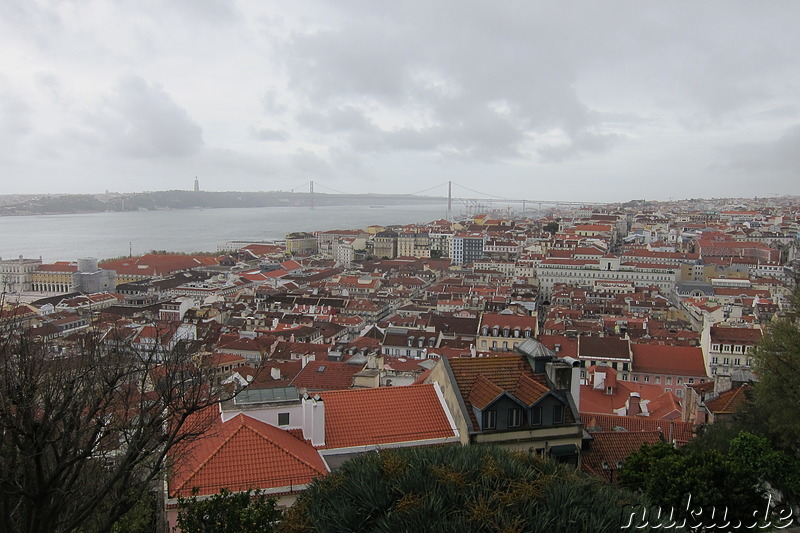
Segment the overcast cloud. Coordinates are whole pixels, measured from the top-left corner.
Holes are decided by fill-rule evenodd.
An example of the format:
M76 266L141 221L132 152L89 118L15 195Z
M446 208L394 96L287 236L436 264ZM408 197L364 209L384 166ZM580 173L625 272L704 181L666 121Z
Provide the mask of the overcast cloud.
M324 1L202 0L125 2L7 0L0 3L0 193L133 191L192 187L195 175L206 190L291 190L313 180L317 191L412 193L450 180L475 190L534 199L621 200L800 193L800 39L795 27L800 17L800 3L793 0L764 2L514 1Z

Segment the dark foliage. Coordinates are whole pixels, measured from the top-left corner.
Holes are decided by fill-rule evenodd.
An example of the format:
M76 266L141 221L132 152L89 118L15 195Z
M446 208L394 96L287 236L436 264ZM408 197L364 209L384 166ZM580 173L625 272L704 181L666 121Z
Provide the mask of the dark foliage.
M569 467L523 453L510 453L497 448L448 446L391 450L361 456L345 464L340 470L314 482L287 513L279 531L295 533L353 531L370 532L427 531L455 532L476 531L543 531L598 532L619 530L624 506L644 503L643 498L584 475Z

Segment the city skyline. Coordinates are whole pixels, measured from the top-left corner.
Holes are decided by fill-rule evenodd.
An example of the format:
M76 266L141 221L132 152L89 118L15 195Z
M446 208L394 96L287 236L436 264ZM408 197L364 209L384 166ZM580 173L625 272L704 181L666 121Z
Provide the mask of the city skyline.
M609 202L635 198L754 197L800 195L800 117L798 39L792 27L800 9L794 2L703 4L680 2L658 5L633 2L489 5L480 3L412 2L400 5L252 2L181 2L126 5L11 2L0 5L0 41L4 66L0 78L0 159L6 171L0 194L125 192L190 188L196 175L207 191L303 190L311 180L324 192L409 194L451 180L475 190L530 198Z

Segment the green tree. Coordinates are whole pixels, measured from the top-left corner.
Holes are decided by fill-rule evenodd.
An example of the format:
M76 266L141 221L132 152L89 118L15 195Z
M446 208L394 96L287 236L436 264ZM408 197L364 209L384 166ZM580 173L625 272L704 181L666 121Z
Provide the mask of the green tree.
M543 226L543 230L549 233L554 234L558 232L559 227L559 223L555 221L547 223Z
M193 496L186 498L179 498L179 508L177 522L178 526L183 533L248 533L252 532L269 533L273 531L275 523L282 517L275 500L257 490L233 493L223 488L219 493L204 499Z
M411 531L474 532L504 531L553 531L588 532L619 531L625 505L645 504L644 498L580 473L570 467L524 453L510 453L497 448L477 446L447 446L387 450L357 457L322 479L315 480L287 512L279 530L286 533L358 531L381 532Z
M768 496L763 483L756 470L748 461L746 455L740 455L748 443L742 441L741 445L733 443L731 453L726 455L716 450L673 449L669 444L662 443L651 446L645 445L625 461L619 480L623 487L640 490L658 507L667 511L674 509L678 518L686 518L698 523L711 518L710 513L713 508L719 513L727 509L727 518L732 521L752 522L752 511L764 508L768 502ZM697 518L691 514L701 508L704 512ZM704 530L702 526L690 529ZM709 525L708 530L717 530Z
M778 320L770 325L762 340L753 352L755 370L758 375L758 382L756 386L756 402L770 428L772 439L775 444L791 452L795 457L800 458L800 325L795 317L791 317Z

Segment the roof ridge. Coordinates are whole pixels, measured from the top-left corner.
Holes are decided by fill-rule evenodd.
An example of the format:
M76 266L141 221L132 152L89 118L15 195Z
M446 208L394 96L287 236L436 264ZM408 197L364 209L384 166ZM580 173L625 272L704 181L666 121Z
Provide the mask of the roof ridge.
M269 443L273 447L283 452L287 455L299 461L313 470L324 474L324 472L301 457L285 448L251 425L248 420L245 420L242 427L246 427L257 436ZM300 444L306 444L294 436L281 429L248 417L249 418L268 426ZM315 448L315 453L318 453Z
M201 470L205 466L218 454L222 447L230 441L233 437L236 434L241 430L242 424L242 418L245 415L241 413L230 420L240 420L240 425L235 429L225 438L222 441L206 459L201 462L198 466L194 468L190 475L176 488L175 493L176 493L183 489L191 479L193 479ZM225 431L224 422L222 422L219 429Z

